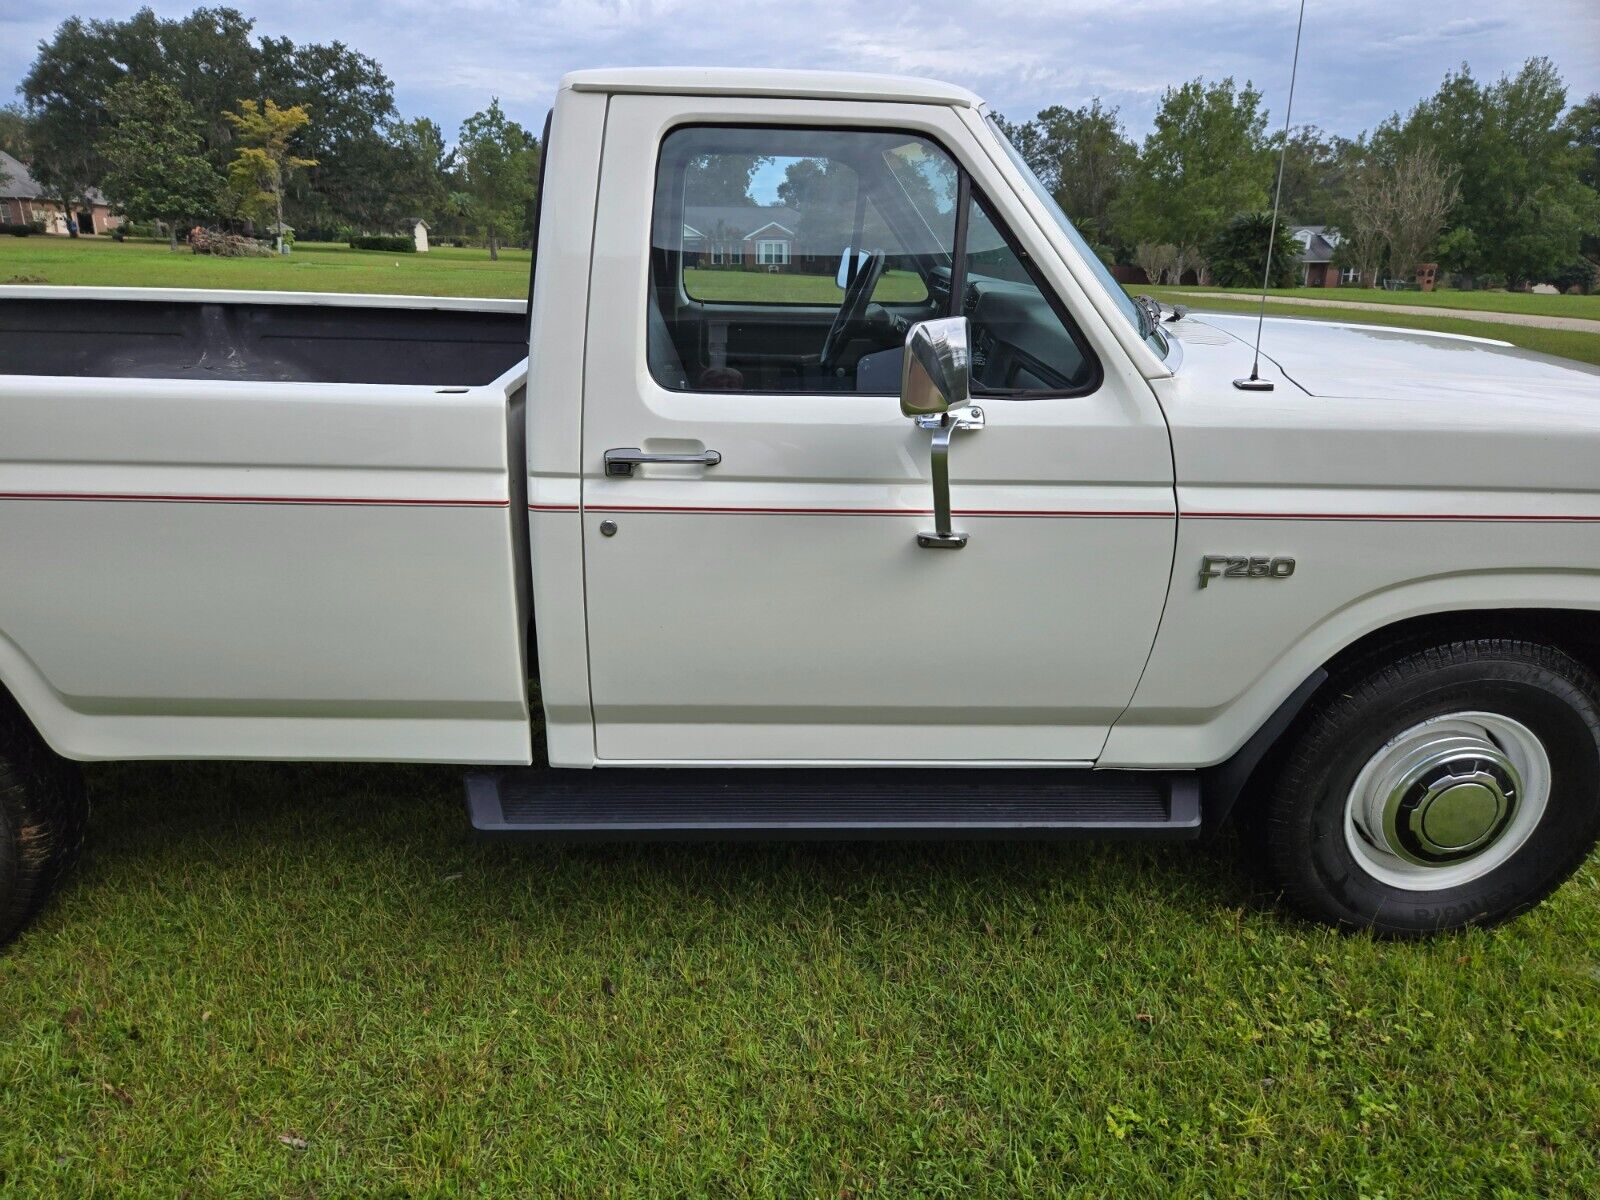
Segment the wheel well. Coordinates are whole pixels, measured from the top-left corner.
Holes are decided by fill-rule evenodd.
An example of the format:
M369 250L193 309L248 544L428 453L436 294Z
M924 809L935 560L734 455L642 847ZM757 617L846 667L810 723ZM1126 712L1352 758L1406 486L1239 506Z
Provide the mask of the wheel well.
M1324 665L1334 682L1362 661L1387 654L1402 653L1421 645L1483 637L1514 638L1556 646L1596 673L1600 675L1600 611L1560 609L1482 609L1429 614L1382 627L1347 646Z
M1206 771L1206 824L1209 829L1222 821L1238 800L1248 808L1275 771L1282 754L1304 724L1319 697L1364 666L1431 644L1477 638L1514 638L1556 646L1600 677L1600 611L1531 608L1460 610L1413 617L1375 630L1342 649L1308 678L1286 703L1292 714L1279 709L1255 737L1231 759Z

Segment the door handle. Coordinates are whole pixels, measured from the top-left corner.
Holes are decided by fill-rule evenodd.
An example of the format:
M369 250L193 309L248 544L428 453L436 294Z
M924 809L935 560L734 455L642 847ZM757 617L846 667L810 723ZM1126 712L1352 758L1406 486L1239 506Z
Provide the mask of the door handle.
M648 453L635 446L608 450L604 454L605 475L609 477L632 477L636 465L653 463L679 465L694 465L708 467L720 464L722 457L719 451L709 450L699 453Z

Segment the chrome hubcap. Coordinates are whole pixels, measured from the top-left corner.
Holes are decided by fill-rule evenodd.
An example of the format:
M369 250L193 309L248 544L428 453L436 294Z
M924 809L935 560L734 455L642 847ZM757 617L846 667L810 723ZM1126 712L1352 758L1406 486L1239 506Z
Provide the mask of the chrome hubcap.
M1539 740L1523 724L1498 714L1467 712L1435 718L1404 731L1374 754L1358 775L1346 804L1346 841L1360 866L1380 881L1411 890L1435 890L1455 886L1485 874L1508 859L1536 827L1549 798L1549 760Z

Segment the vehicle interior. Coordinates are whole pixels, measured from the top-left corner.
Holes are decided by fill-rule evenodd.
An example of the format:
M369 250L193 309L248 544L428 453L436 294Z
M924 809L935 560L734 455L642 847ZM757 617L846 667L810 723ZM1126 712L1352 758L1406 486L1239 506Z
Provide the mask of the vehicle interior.
M1101 369L1074 326L957 168L936 146L910 134L740 127L687 127L667 135L659 164L652 241L648 335L650 368L658 383L672 390L896 394L905 335L914 322L961 313L972 322L974 391L990 395L1082 394L1098 384ZM708 193L725 199L748 178L744 207L705 203ZM785 238L780 250L761 235Z

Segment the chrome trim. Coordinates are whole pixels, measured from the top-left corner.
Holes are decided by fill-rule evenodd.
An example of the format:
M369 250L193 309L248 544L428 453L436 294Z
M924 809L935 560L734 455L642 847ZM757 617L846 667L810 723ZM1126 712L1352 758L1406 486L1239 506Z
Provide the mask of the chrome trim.
M903 414L912 418L917 427L931 431L931 471L936 529L917 534L918 547L933 549L960 549L967 543L967 535L952 529L949 475L949 447L954 431L982 429L985 421L983 410L970 403L970 328L965 316L918 322L907 333L901 384L901 407Z
M635 466L642 464L695 465L707 467L718 465L722 459L720 452L711 449L700 453L646 453L636 446L607 450L604 454L604 472L607 477L632 477Z
M1541 820L1550 795L1551 771L1548 757L1538 738L1523 724L1500 714L1465 711L1435 718L1403 731L1373 754L1352 785L1345 807L1346 844L1361 869L1380 882L1413 891L1443 890L1480 877L1503 864L1522 846Z

